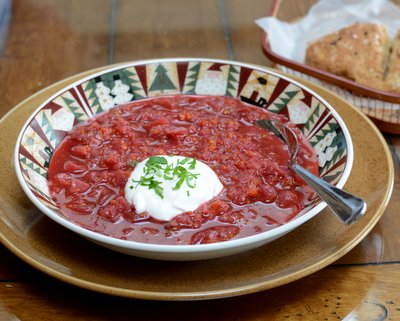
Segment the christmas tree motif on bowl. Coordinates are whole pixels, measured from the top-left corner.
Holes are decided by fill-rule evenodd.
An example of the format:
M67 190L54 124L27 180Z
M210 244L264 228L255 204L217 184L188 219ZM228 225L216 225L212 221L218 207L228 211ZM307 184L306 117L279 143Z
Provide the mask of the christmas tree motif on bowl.
M148 95L151 96L164 95L180 93L178 75L176 63L162 63L158 64L151 64L147 66L147 83L149 84L148 91Z

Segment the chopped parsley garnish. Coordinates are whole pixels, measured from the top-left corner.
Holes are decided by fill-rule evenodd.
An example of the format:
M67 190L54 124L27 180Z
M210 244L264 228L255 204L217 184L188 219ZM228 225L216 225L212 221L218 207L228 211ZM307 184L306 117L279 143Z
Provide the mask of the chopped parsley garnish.
M168 162L166 158L162 156L151 156L147 161L143 169L144 173L139 180L131 180L141 186L146 186L154 191L160 198L164 198L162 182L157 179L171 180L176 179L178 180L172 190L179 190L184 183L190 188L195 188L197 179L199 175L191 172L190 171L195 169L196 165L196 159L186 157L176 162L176 164ZM189 190L186 195L190 196ZM135 187L130 186L130 190Z

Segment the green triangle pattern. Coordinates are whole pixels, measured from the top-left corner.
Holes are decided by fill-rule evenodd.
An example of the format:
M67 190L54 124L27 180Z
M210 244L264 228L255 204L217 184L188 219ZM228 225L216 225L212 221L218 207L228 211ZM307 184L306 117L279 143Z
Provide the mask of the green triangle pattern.
M228 73L228 80L227 89L225 95L227 96L236 97L237 95L238 84L239 84L240 67L230 65Z
M285 107L285 103L275 103L271 105L268 109L273 112L276 113L278 113Z
M324 136L321 132L320 130L319 132L314 135L314 136L317 141L318 142L324 138Z
M318 104L314 110L312 112L309 117L307 121L304 125L302 129L303 134L305 134L305 135L311 131L314 126L316 122L319 118L323 110L319 102Z
M189 91L186 93L194 93L194 89L196 84L196 80L192 80L192 81L186 84L186 86L194 87L193 88L193 90L189 92Z
M281 93L281 94L272 104L268 109L273 112L276 113L278 113L287 106L287 105L296 95L299 91L300 90L295 90L297 91L289 91Z
M96 85L94 80L89 80L86 84L84 91L87 98L90 106L94 114L96 114L102 111L99 100L95 93Z
M195 88L197 81L201 65L201 63L195 63L188 69L187 73L184 87L183 92L189 94L194 94L195 92Z
M44 170L36 164L31 161L25 157L21 155L20 156L20 162L28 168L28 171L31 170L39 174L44 178L47 178L47 171ZM24 174L25 179L30 187L32 189L37 193L39 194L50 203L54 205L54 202L50 196L46 194L40 189L35 186L29 176L28 176Z
M50 123L44 111L42 111L39 115L43 116L42 117L41 127L46 136L47 137L54 148L59 145L58 144L59 142L57 136L56 136L54 131L50 124Z
M335 164L342 158L346 155L345 150L337 150L334 154L332 160L330 161L334 164Z
M77 105L76 106L77 102L75 100L62 96L62 98L65 103L74 115L76 119L77 119L79 123L84 122L87 118L86 114L83 111L81 106Z
M299 91L300 90L295 90L297 91L289 91L285 93L289 96L290 100L294 98L293 97L297 95Z
M133 99L138 99L145 98L146 96L144 91L141 85L141 83L136 73L132 71L127 68L128 69L125 69L121 70L121 78L120 76L122 83L123 83L129 86L134 96Z
M323 129L322 129L324 132L325 133L333 132L339 127L335 120L332 117L327 124L326 123Z
M30 169L41 175L42 177L46 178L47 176L47 172L39 166L31 161L25 157L20 155L20 162Z

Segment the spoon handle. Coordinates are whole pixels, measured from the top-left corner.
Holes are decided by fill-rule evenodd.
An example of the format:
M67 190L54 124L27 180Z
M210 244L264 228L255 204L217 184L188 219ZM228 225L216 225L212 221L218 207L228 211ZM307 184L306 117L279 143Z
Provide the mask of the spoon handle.
M364 200L334 186L314 175L299 165L295 163L291 166L298 175L304 179L327 204L337 217L341 221L346 224L351 224L357 221L365 213L367 206Z

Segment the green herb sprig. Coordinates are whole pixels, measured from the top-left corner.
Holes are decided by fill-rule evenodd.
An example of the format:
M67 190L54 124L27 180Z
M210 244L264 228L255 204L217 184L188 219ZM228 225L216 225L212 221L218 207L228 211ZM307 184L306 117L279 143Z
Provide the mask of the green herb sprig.
M191 172L190 171L195 169L196 165L196 159L186 157L176 162L176 164L168 162L166 158L162 156L151 156L144 165L144 175L141 176L139 180L131 180L138 185L147 187L154 190L154 191L162 200L164 197L162 183L159 179L169 180L178 179L173 189L174 190L180 189L184 182L190 188L195 188L197 179L199 175ZM131 184L130 189L135 188ZM186 196L190 196L189 190Z

